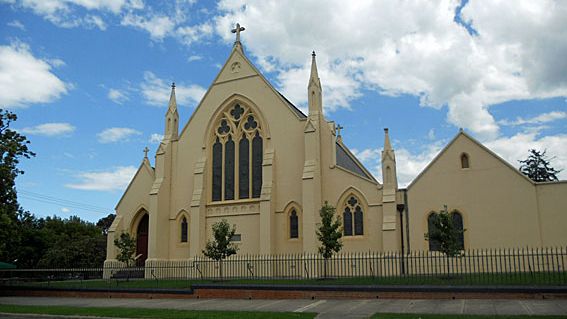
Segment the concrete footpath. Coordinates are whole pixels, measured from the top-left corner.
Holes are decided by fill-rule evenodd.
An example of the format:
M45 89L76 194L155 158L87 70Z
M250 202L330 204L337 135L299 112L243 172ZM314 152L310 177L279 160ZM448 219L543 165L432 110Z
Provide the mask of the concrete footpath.
M216 299L130 299L74 298L46 297L0 297L0 304L29 305L51 305L85 307L117 307L197 310L242 311L282 312L312 312L320 314L316 318L367 318L376 313L412 313L435 314L474 314L497 315L554 315L567 316L567 299L539 300L484 300L480 299L442 300L377 299L365 300L299 300L295 299L275 300Z

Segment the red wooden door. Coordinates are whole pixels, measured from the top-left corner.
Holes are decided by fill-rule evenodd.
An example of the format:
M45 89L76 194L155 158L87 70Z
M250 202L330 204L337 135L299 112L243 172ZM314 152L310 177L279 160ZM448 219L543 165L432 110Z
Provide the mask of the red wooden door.
M142 267L144 266L148 255L148 234L149 218L147 214L142 217L142 218L138 225L136 239L137 237L136 250L136 256L141 255L136 261L136 265Z

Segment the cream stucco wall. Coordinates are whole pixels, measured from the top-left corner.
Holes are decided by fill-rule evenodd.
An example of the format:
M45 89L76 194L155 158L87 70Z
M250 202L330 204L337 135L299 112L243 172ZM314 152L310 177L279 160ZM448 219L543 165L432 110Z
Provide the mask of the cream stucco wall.
M428 242L423 238L427 230L427 217L431 211L438 211L446 204L450 211L457 210L463 215L465 234L465 249L488 248L537 247L553 244L567 244L567 235L559 230L567 225L565 215L560 213L567 207L567 203L564 198L567 193L564 183L538 186L534 183L504 161L464 133L460 133L408 188L410 235L411 250L428 250ZM461 168L460 156L464 153L469 155L470 168Z

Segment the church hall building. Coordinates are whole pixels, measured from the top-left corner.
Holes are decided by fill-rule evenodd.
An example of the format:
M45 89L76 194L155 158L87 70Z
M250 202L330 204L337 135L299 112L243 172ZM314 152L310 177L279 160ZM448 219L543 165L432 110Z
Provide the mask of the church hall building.
M146 154L133 178L116 207L116 217L108 233L107 264L116 262L117 249L112 242L124 231L136 236L138 264L187 260L201 255L206 243L212 236L212 225L223 219L236 226L236 234L232 239L239 247L238 254L266 255L316 253L319 245L315 231L320 221L319 210L326 202L335 207L342 224L344 252L436 250L435 245L425 240L424 233L428 232L431 213L447 205L455 223L465 230L461 243L463 249L562 246L567 245L567 181L535 183L462 130L405 189L398 188L396 157L390 141L389 130L384 128L382 159L382 181L378 181L353 154L344 143L335 123L326 119L323 112L324 97L316 63L316 54L312 53L311 72L307 84L308 114L304 114L272 86L245 55L239 36L242 28L236 27L237 38L228 58L188 121L180 128L174 84L164 122L164 136L156 152L153 167Z

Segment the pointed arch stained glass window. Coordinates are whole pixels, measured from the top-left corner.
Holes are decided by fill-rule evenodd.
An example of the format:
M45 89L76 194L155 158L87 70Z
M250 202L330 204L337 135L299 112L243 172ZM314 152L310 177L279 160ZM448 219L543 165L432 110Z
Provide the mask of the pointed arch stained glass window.
M212 150L212 178L211 187L212 201L259 198L262 186L262 171L263 149L262 127L252 109L243 104L235 104L221 114L214 131Z

